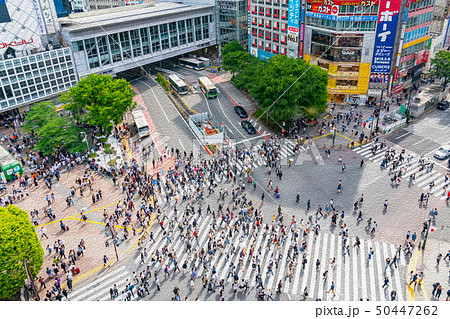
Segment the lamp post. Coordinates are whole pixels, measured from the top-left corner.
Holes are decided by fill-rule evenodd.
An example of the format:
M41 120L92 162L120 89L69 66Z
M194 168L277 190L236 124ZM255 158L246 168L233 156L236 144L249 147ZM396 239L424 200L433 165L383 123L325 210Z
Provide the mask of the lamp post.
M28 281L33 289L34 292L38 302L40 299L37 289L34 283L34 280L32 279L28 269L27 263L28 265L28 260L23 260L23 262L26 274Z
M422 246L422 250L426 249L425 248L426 243L430 227L431 227L431 218L428 219L428 224L427 231L425 235L424 241Z
M115 234L114 227L111 225L109 225L110 230L112 238L111 239L113 243L116 257L117 261L119 260L117 249L116 243L114 239L115 238Z

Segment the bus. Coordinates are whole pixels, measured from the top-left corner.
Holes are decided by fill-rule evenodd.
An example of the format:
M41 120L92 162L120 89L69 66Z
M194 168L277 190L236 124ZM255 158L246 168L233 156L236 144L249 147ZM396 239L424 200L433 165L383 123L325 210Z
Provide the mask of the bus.
M204 62L205 66L205 67L209 67L210 65L210 59L202 57L198 57L197 60Z
M187 84L179 77L177 75L173 74L171 75L169 75L169 81L173 88L180 94L187 94L189 91Z
M217 96L217 89L210 79L205 76L201 77L200 77L198 81L201 89L207 98L216 98Z
M10 180L13 180L19 173L19 175L23 173L23 169L21 163L17 160L4 148L0 146L0 173L2 181L6 182Z
M181 58L178 60L179 64L179 65L184 66L188 68L191 68L195 70L201 70L205 69L205 65L204 62L191 58Z
M133 118L138 131L139 137L142 138L147 136L151 134L150 133L148 123L142 111L140 110L136 110L132 112Z

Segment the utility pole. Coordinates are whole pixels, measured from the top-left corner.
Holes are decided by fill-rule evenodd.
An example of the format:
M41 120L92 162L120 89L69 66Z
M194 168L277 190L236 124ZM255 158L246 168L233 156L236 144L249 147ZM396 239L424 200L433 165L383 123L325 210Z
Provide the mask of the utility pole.
M37 289L34 283L34 281L31 277L27 266L28 260L23 260L23 262L27 277L28 281L33 289L34 292L37 299L38 302L40 299Z
M382 89L381 92L380 102L377 112L377 120L376 125L375 134L377 134L379 129L379 117L381 112L381 108L383 101L383 97L384 89Z
M110 230L112 238L111 238L113 243L116 257L117 261L119 260L115 238L116 237L115 234L114 226L110 225Z

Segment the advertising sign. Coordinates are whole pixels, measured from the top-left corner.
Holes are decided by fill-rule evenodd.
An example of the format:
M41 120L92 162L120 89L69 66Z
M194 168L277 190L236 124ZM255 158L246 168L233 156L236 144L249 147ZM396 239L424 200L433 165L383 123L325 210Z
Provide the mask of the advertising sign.
M384 80L386 74L390 74L392 57L394 49L399 13L400 5L401 1L387 0L380 0L380 7L374 48L371 72L374 76L369 78L371 82L385 83ZM382 75L380 80L380 75Z
M324 14L315 12L306 12L306 16L317 18L325 19L335 21L375 21L379 20L377 16L342 16L332 15L328 14Z
M324 5L315 3L311 5L311 7L310 11L313 12L325 14L328 14L337 15L339 10L339 6L335 5Z
M307 0L308 3L317 4L330 5L352 5L369 6L378 5L380 0Z
M301 0L289 0L288 23L288 28L287 43L288 48L287 55L290 57L294 58L298 57L299 36L300 26L300 18L301 4Z

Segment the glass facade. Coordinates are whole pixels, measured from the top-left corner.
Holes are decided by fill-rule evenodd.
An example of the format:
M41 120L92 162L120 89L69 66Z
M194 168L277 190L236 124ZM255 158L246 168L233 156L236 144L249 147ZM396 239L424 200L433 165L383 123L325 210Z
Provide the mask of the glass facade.
M63 48L51 51L14 59L0 61L0 106L1 110L19 106L34 100L47 97L64 91L77 84L77 78L69 48Z
M247 9L247 0L216 0L216 16L218 20L216 23L218 44L223 45L232 41L237 40L246 47L248 42Z
M107 36L103 36L77 41L72 44L74 52L85 51L88 60L89 68L91 69L117 62L126 60L164 50L171 49L196 41L206 40L210 38L213 19L210 15L199 17L174 22L165 23L158 25L111 34Z

